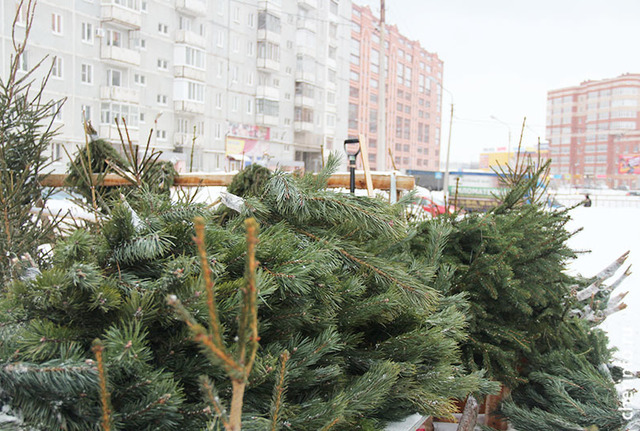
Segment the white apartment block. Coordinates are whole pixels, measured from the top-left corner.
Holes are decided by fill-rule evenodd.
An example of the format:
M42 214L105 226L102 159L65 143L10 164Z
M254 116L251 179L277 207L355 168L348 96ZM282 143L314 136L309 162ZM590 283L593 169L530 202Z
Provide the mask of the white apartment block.
M112 141L119 148L120 139L115 120L125 119L132 142L145 145L149 138L152 146L163 151L163 158L174 162L179 170L188 171L193 147L193 170L211 171L237 169L243 161L268 161L269 166L319 168L321 151L339 150L347 134L348 54L350 35L351 1L345 0L39 0L23 66L26 70L48 55L41 72L54 65L44 96L53 99L66 99L56 121L61 129L51 149L57 171L66 169L65 149L70 153L85 142L83 118L90 120L100 137ZM0 69L3 77L7 75L12 47L12 23L17 11L18 0L3 0L0 9L0 48L3 60ZM24 33L25 14L18 11L17 38Z

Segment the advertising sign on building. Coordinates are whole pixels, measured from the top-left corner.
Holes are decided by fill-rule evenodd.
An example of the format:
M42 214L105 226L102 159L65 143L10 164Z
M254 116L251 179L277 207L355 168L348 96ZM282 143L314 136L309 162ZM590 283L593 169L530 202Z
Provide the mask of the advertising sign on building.
M620 155L618 163L618 174L640 174L640 154L628 154L626 155Z

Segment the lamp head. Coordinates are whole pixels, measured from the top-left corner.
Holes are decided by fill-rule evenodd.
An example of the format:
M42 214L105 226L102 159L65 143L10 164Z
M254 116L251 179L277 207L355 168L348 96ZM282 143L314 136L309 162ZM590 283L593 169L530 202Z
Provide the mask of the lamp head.
M344 141L344 149L347 155L349 163L349 167L356 167L356 158L360 151L360 142L358 138L353 139L348 139Z

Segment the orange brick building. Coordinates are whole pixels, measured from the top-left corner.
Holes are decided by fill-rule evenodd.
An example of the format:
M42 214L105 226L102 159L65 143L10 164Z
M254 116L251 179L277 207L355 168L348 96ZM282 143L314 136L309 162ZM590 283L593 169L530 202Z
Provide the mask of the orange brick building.
M551 174L560 183L584 186L605 185L609 187L623 187L636 188L640 187L640 74L626 74L618 77L596 81L586 81L577 86L548 91L547 105L546 135L549 142L552 161Z
M353 4L350 58L350 78L348 134L353 137L363 133L368 139L369 159L372 169L381 169L376 160L379 151L386 151L386 169L393 168L387 148L391 150L397 169L428 170L439 170L442 99L442 83L443 63L438 56L423 49L418 41L413 41L400 34L396 26L388 24L385 28L385 51L388 59L384 62L388 69L386 84L386 145L378 142L380 73L381 63L380 19L373 15L369 7L363 7Z

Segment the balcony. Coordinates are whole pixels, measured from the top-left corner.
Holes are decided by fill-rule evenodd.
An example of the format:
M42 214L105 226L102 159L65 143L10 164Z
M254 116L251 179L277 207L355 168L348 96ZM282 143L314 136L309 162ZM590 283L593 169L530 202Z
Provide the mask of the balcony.
M101 4L101 21L110 23L110 24L130 30L139 30L141 26L141 11L132 9L116 4Z
M190 114L203 114L205 111L205 104L191 101L183 100L175 100L174 103L174 110L180 112Z
M202 0L176 0L176 9L178 12L193 16L205 16L207 8L206 6L206 2Z
M316 23L310 19L298 18L297 21L297 29L305 29L315 33L317 29L316 27Z
M192 135L185 133L175 133L173 142L175 147L177 147L181 148L185 147L191 148L193 141L193 135Z
M295 106L303 106L305 107L314 108L316 103L315 104L315 99L310 97L306 97L300 94L296 94L298 95L295 95L295 101L294 99Z
M186 30L178 30L176 33L176 43L183 43L188 45L195 46L201 48L206 48L206 39L198 34L192 31Z
M297 132L313 132L314 130L314 124L309 122L299 121L294 121L294 131Z
M114 61L124 63L131 65L140 66L140 53L137 51L125 48L114 46L110 46L102 45L101 48L101 59L107 61Z
M317 47L315 46L310 46L301 44L297 44L296 47L296 54L300 55L301 54L307 57L316 58L317 56Z
M280 63L277 61L269 59L262 58L258 58L256 64L258 69L274 72L279 72L280 70Z
M206 79L206 72L203 70L197 69L193 67L189 66L182 65L180 66L174 66L174 77L179 78L184 78L204 82Z
M316 76L314 72L307 71L303 70L297 70L295 74L296 81L301 81L311 83L315 83L316 81Z
M101 86L100 89L100 98L104 100L111 100L119 102L134 103L139 103L140 96L140 92L138 90L130 88L113 86Z
M259 29L257 33L257 40L260 41L266 41L274 43L280 45L281 41L282 38L280 34L272 31L269 31L265 29Z
M279 117L277 116L273 116L261 114L257 114L256 117L256 122L259 124L263 125L278 126L279 124Z
M121 136L116 125L103 124L99 126L99 134L100 138L113 142L115 142L119 145L121 142ZM140 132L137 127L133 127L127 126L127 130L132 143L136 144L140 142ZM127 138L125 131L123 127L121 127L122 136L126 142Z
M279 89L274 87L268 86L258 86L256 90L256 98L262 98L274 100L280 100L280 94Z
M308 9L317 9L318 6L317 1L318 0L298 0L298 5L301 6L302 6Z

